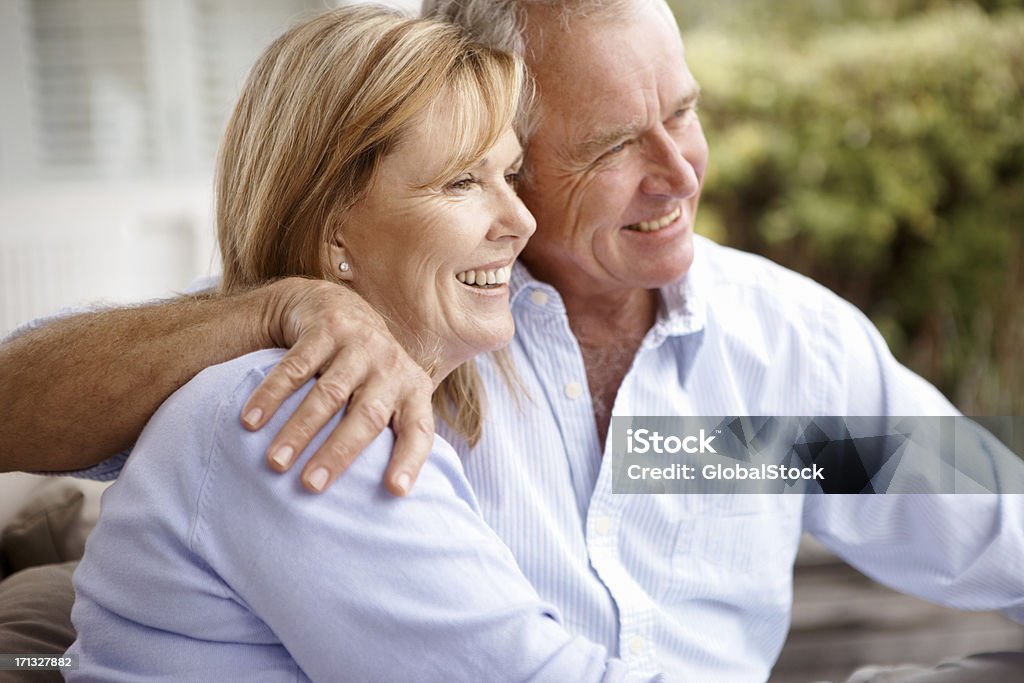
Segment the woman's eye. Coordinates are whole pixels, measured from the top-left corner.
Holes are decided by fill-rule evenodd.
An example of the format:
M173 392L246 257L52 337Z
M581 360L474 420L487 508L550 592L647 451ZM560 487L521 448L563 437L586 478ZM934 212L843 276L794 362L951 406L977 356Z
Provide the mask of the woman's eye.
M462 192L470 190L476 183L476 179L471 176L465 176L447 185L446 189L450 191Z
M519 185L520 179L520 172L513 172L505 174L505 180L507 184L513 188L515 188Z

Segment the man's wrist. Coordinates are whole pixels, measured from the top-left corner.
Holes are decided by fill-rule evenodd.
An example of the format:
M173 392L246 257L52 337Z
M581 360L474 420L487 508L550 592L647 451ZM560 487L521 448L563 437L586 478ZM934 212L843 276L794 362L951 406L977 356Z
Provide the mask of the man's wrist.
M295 295L307 280L293 277L277 280L242 293L230 303L235 310L244 312L241 329L248 330L252 350L271 348L287 348L289 345L286 338L284 317Z

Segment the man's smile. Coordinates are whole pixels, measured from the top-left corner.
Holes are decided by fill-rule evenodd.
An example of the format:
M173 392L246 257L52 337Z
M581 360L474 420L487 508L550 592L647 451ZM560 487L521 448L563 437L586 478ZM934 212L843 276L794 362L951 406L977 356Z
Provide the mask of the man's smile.
M677 206L673 211L666 215L649 221L642 221L638 223L626 226L625 229L643 232L651 232L660 230L670 225L680 217L682 208Z

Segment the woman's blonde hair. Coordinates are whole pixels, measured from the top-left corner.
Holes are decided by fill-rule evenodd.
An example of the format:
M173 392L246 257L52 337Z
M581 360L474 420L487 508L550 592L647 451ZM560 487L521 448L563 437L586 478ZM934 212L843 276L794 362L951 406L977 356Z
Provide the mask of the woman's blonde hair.
M217 231L223 266L223 291L235 291L292 275L334 280L327 246L344 215L367 191L383 158L398 145L411 122L445 94L460 139L439 146L438 153L448 157L438 182L461 171L489 150L516 119L525 90L525 71L519 57L480 45L453 24L429 19L412 20L384 7L357 6L335 9L297 25L275 40L253 66L226 130L219 150L216 183ZM468 362L443 380L433 398L441 416L473 444L479 439L482 420L482 385L474 365Z

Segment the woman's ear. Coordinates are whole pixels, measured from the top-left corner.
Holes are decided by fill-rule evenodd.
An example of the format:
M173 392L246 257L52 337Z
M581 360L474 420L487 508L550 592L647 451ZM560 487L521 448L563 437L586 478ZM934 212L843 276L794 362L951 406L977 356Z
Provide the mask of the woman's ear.
M345 281L351 281L353 278L353 268L348 250L345 245L344 239L341 228L337 228L333 232L328 244L328 256L331 267L332 274L339 279Z

